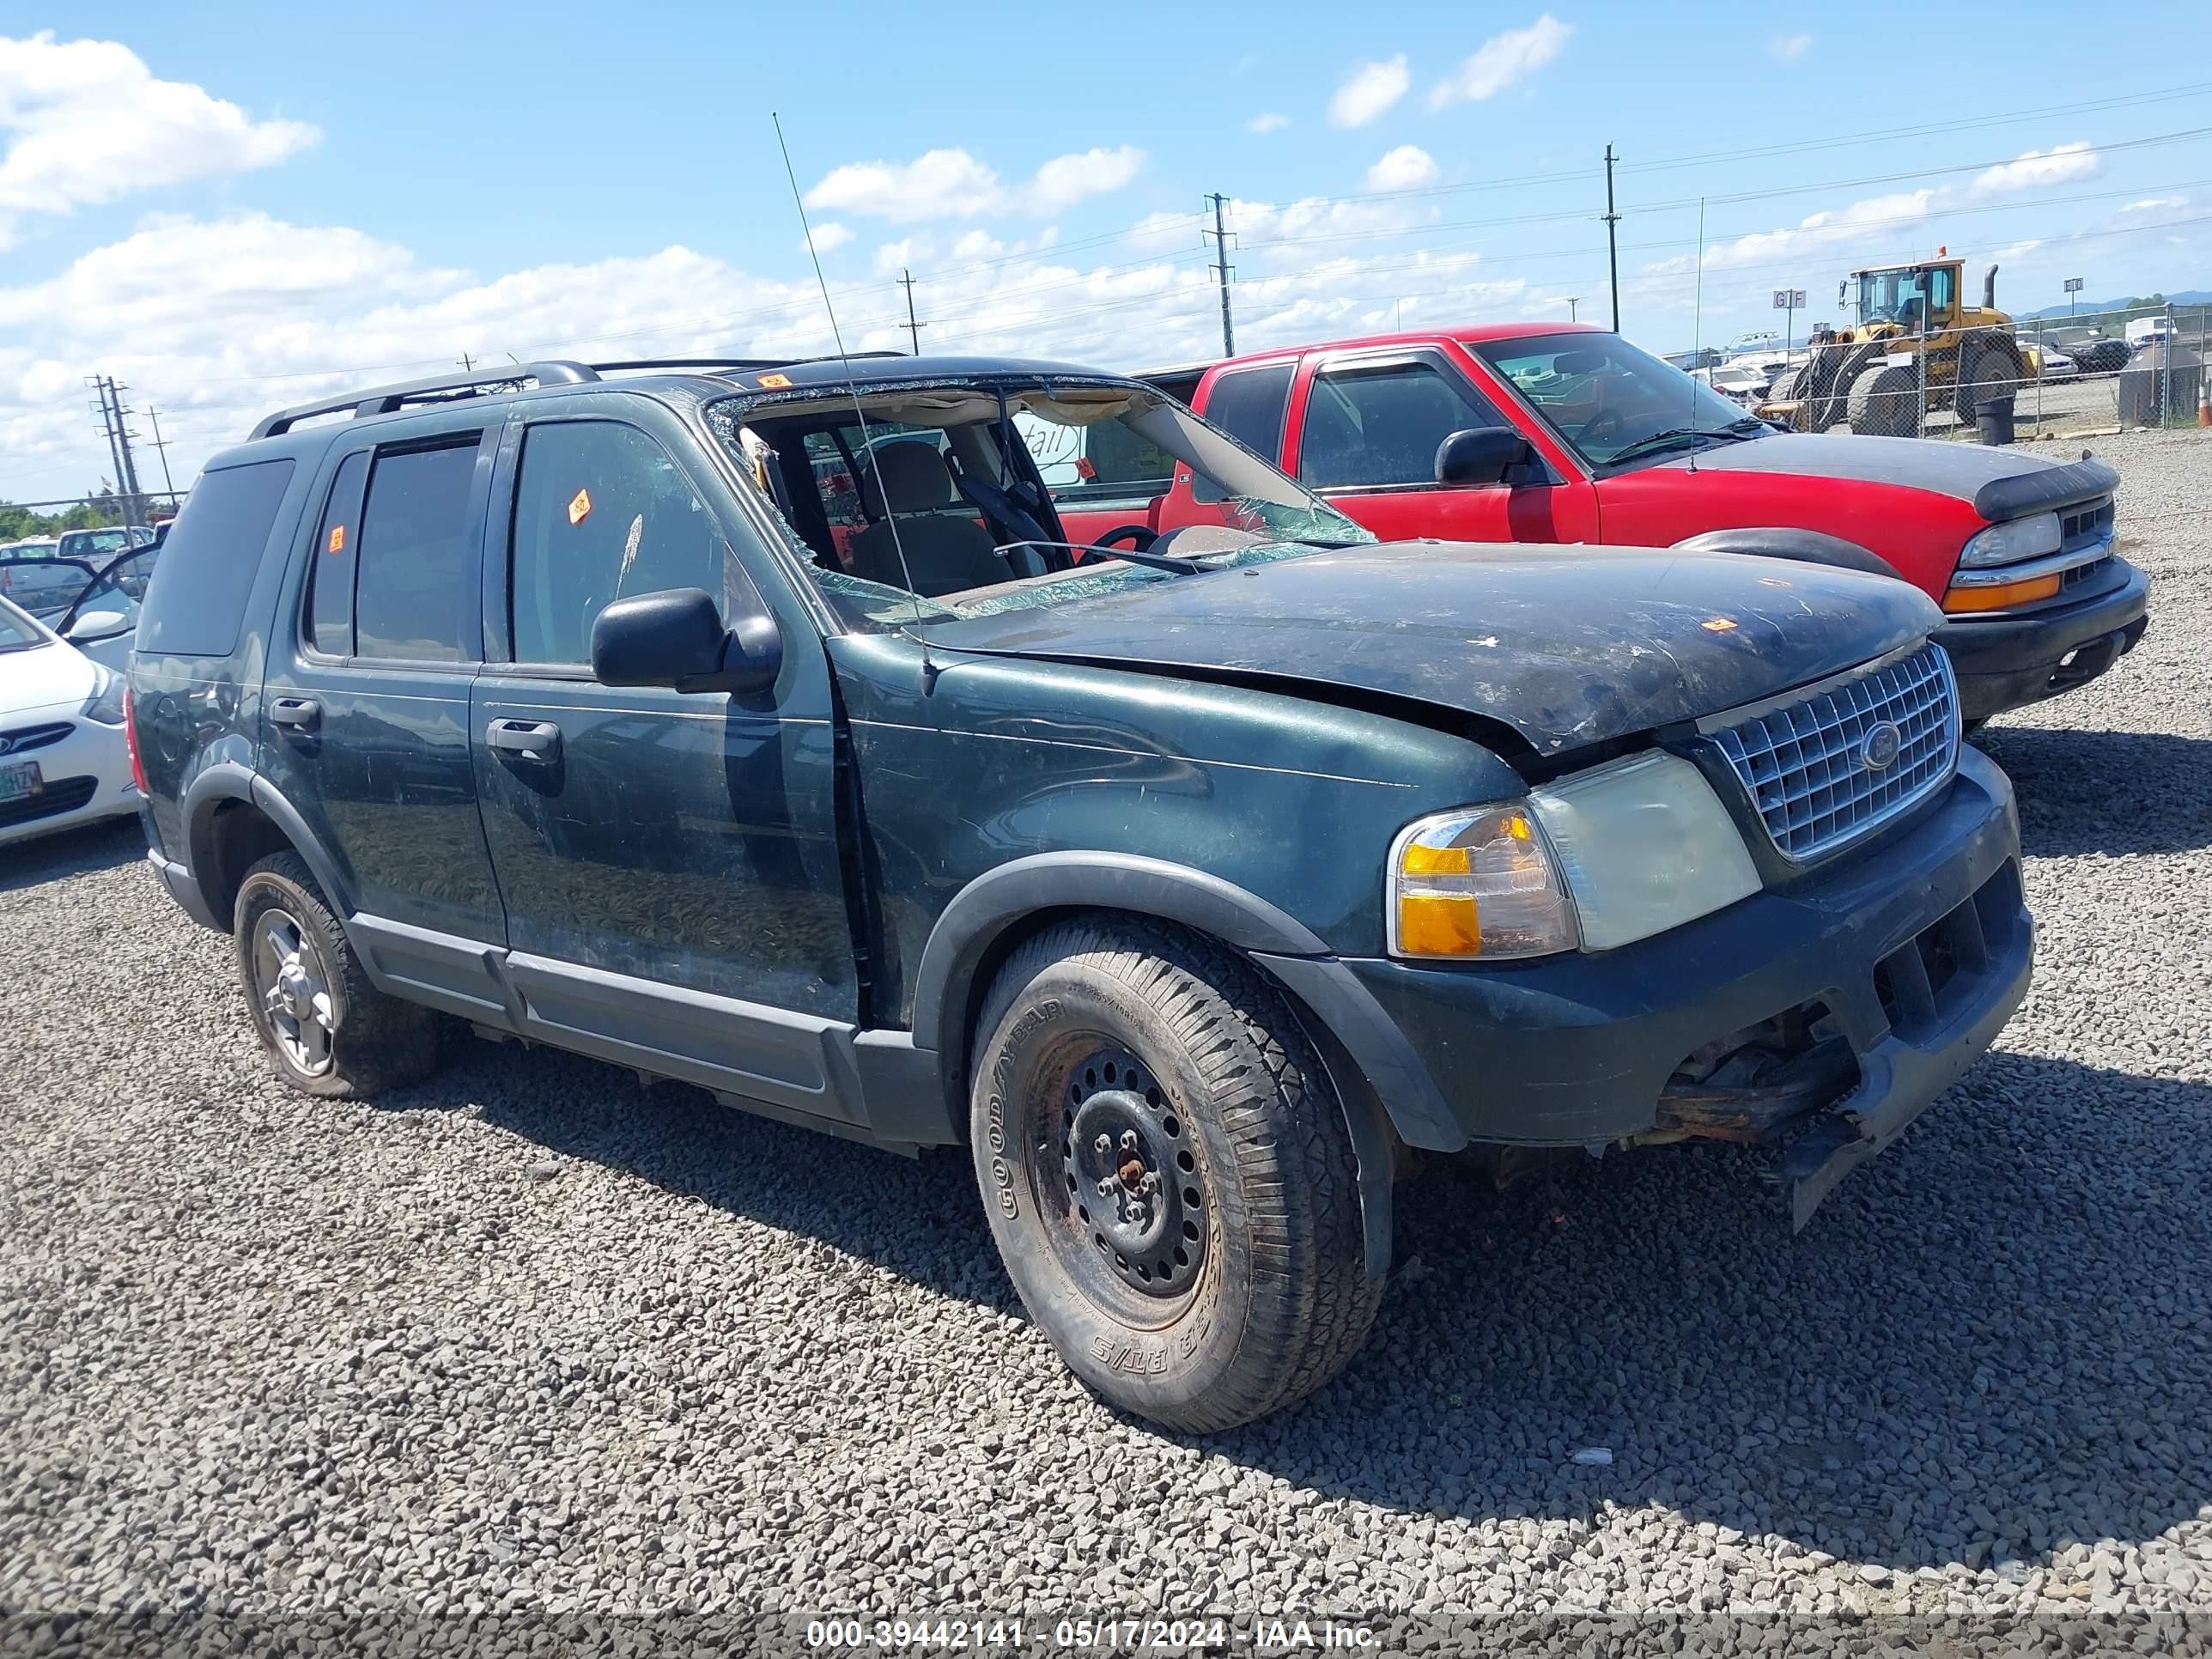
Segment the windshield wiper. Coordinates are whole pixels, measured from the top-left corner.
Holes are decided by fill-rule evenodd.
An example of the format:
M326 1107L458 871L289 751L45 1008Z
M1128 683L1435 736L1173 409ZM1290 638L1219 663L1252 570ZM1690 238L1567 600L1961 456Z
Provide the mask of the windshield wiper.
M1733 422L1726 428L1675 428L1649 434L1624 447L1610 457L1607 465L1615 465L1662 448L1674 447L1692 440L1711 439L1729 441L1747 441L1757 435L1751 431L1735 429L1747 424L1764 426L1754 417L1747 417L1747 421Z

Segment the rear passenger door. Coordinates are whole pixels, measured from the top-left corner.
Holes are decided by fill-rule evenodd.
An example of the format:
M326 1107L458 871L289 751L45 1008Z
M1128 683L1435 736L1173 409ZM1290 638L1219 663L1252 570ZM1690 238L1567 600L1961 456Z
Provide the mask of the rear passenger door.
M616 599L677 588L703 588L731 614L777 584L764 549L694 439L671 412L641 397L574 398L512 428L503 449L486 617L495 637L470 721L484 821L507 908L511 977L526 1033L810 1115L843 1115L850 1098L825 1085L827 1034L858 1018L858 981L836 830L836 741L827 664L815 635L785 625L785 667L777 686L751 696L600 685L589 665L594 620Z
M1514 498L1529 487L1509 485L1445 489L1435 480L1437 447L1453 432L1474 428L1514 425L1440 350L1425 349L1379 354L1336 354L1322 358L1310 370L1295 416L1296 438L1291 462L1300 481L1386 541L1425 537L1480 542L1555 539L1544 516L1514 514Z
M262 708L261 770L329 854L343 890L331 896L386 971L423 1000L465 1014L504 1008L483 947L504 940L504 921L476 801L469 697L483 653L481 586L483 530L497 437L478 412L472 420L446 413L339 440L326 457L272 641Z

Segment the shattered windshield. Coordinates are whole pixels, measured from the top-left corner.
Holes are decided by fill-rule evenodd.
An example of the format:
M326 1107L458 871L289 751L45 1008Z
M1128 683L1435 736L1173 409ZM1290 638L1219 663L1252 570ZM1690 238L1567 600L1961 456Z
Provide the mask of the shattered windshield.
M1064 603L1117 589L1373 540L1371 534L1171 398L1139 384L1097 377L1014 377L861 389L858 412L849 393L816 392L789 398L725 400L708 408L708 425L773 503L821 595L848 623L882 628Z

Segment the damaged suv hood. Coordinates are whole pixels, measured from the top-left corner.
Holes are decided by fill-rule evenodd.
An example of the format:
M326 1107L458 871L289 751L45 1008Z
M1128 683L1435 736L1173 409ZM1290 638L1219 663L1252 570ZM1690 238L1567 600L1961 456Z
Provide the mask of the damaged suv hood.
M1931 600L1903 582L1828 567L1742 556L1583 547L1544 548L1414 542L1361 546L1145 584L1091 599L928 625L915 631L943 648L1224 676L1237 674L1341 685L1426 702L1504 723L1543 756L1720 712L1857 665L1927 635L1942 619Z

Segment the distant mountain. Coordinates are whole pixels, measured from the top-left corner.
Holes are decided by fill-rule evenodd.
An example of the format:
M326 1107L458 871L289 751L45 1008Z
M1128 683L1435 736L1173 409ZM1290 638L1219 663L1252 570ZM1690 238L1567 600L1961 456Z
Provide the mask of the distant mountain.
M2073 307L2059 304L2018 313L2021 319L2033 320L2064 317L2069 314L2117 311L2127 307L2132 301L2129 295L2118 298L2094 301L2081 300ZM2212 303L2212 290L2191 290L2167 294L2165 297L2169 303L2180 306L2191 306Z

